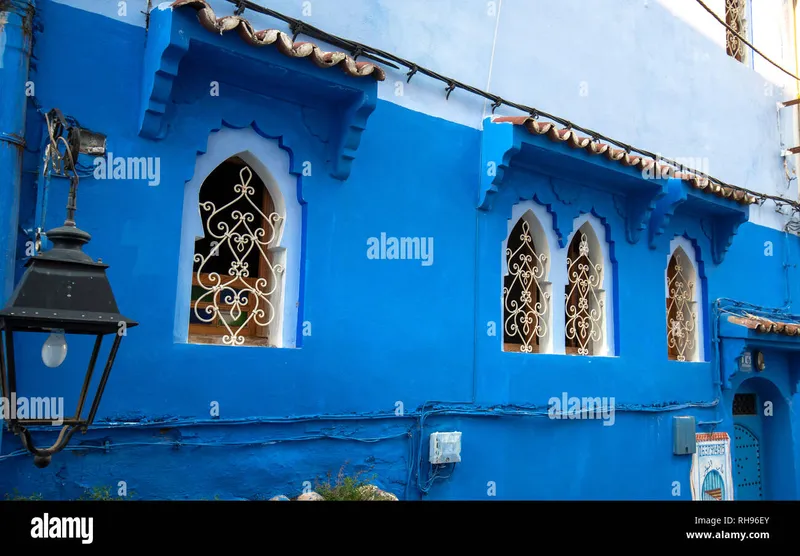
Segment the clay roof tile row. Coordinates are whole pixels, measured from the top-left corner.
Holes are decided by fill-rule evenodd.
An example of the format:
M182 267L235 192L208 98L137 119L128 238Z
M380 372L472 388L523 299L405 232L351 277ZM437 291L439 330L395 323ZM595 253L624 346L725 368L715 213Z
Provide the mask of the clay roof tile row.
M727 441L729 438L728 434L724 432L716 432L712 433L696 433L696 441L700 442L721 441Z
M222 34L229 31L237 31L241 39L248 44L255 46L262 46L275 45L279 52L289 57L298 58L310 58L318 67L325 68L338 66L347 74L353 77L362 77L371 76L378 81L382 81L386 78L384 70L375 64L357 61L344 52L327 52L319 48L316 44L309 42L294 42L291 36L276 29L256 30L246 18L236 15L217 17L214 11L206 0L176 0L170 5L173 9L183 7L190 7L196 10L198 19L204 28L212 32Z
M542 135L554 142L561 142L574 149L581 149L593 155L601 155L611 161L618 162L624 166L634 167L644 172L652 172L653 176L671 177L682 179L696 189L722 198L731 199L741 204L748 205L757 202L756 197L743 191L719 185L699 175L677 172L672 166L659 164L653 159L629 153L622 149L612 147L607 144L577 134L574 130L557 127L555 123L545 122L540 122L531 116L499 116L491 119L497 123L509 123L522 126L533 135Z
M748 315L746 316L728 316L729 322L740 325L760 333L772 333L787 336L796 336L800 335L800 323L794 322L785 322L775 321L759 316Z

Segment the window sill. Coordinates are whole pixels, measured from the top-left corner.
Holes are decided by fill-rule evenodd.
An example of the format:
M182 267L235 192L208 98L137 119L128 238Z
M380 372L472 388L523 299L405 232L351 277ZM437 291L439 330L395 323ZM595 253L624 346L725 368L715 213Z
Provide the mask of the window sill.
M210 345L218 345L225 346L230 344L223 343L223 335L207 335L193 334L188 337L187 344ZM232 347L278 347L270 344L268 339L264 338L245 338L245 343L240 346L229 346Z
M511 354L523 356L566 357L570 357L590 359L610 359L617 358L620 356L612 355L580 355L576 353L572 353L540 352L536 351L530 352L522 352L518 350L513 350L503 349L500 353L507 354Z
M204 347L239 348L268 348L274 350L292 350L300 348L292 346L278 346L270 344L267 339L257 338L247 339L244 344L235 346L223 343L222 336L210 335L202 335L194 334L189 336L187 340L176 340L172 343L176 345L180 345Z

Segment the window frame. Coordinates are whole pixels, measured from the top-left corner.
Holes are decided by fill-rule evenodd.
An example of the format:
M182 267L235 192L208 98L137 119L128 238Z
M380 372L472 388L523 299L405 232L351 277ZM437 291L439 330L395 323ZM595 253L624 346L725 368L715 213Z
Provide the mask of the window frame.
M610 233L604 219L592 213L583 213L572 219L573 229L564 242L555 225L554 215L549 205L541 204L534 199L523 199L510 206L511 215L506 221L506 227L499 252L501 268L499 280L499 317L497 349L504 353L511 353L525 356L540 354L566 355L566 317L565 312L566 300L563 296L568 282L566 258L570 243L579 229L586 224L590 227L599 247L603 270L604 314L602 345L593 356L598 357L615 356L617 349L615 331L616 297L614 289L615 283L616 263L612 262L611 244L607 241ZM543 251L545 244L548 260L544 283L550 291L550 304L548 314L549 335L539 352L527 353L505 349L505 298L503 290L508 272L506 257L509 236L521 218L529 211L541 227L541 238L533 237L537 250Z
M562 310L565 314L565 324L561 333L564 338L564 353L568 355L575 355L589 357L614 356L614 309L613 278L611 274L614 270L610 257L605 228L594 215L585 214L574 220L573 232L568 238L564 251L565 255L563 262L565 272L564 299ZM568 324L567 311L569 296L572 287L569 279L570 265L576 261L569 261L569 251L574 241L580 242L580 236L587 232L587 241L589 245L588 259L595 265L600 265L600 276L597 286L598 297L602 307L599 325L601 332L601 338L592 342L590 353L586 354L580 354L577 347L568 346L567 329Z
M541 222L546 215L543 207L529 201L515 204L502 247L502 265L501 278L502 282L501 309L502 318L501 323L502 351L514 353L553 353L553 307L552 284L549 280L551 269L550 247L552 238L548 237L547 227ZM508 280L513 274L513 270L508 268L508 247L511 235L521 222L527 222L534 250L542 269L542 276L532 278L545 303L545 307L536 324L540 325L542 333L532 338L531 351L525 351L526 342L519 344L507 340L520 335L519 333L509 333L508 296L511 292L506 292ZM512 346L524 346L519 349L510 349Z
M289 154L273 139L265 138L251 127L239 129L224 127L209 136L207 150L196 158L194 174L184 187L180 250L178 269L173 342L196 345L226 345L213 342L194 342L190 337L191 288L195 280L194 264L195 240L204 235L199 199L200 188L208 176L223 163L233 157L240 157L264 183L276 213L283 217L283 223L274 242L272 251L277 254L284 268L281 278L279 299L275 303L276 314L268 334L270 347L285 348L297 348L300 298L300 278L303 242L303 211L297 195L299 178L290 172ZM263 343L254 342L250 344L262 347Z
M679 363L706 362L704 305L705 293L705 282L698 253L692 240L684 236L675 236L670 243L664 271L665 287L665 297L669 303L670 286L669 275L670 266L675 252L680 248L684 253L686 260L692 267L691 277L694 281L691 306L695 314L695 324L694 337L695 345L691 359L681 360L670 358L669 335L669 320L668 305L664 305L665 313L665 341L667 345L667 359Z
M727 25L733 26L729 17L729 6L731 2L739 2L742 4L740 8L741 13L736 26L737 33L752 44L752 2L749 0L724 0L724 4L722 17L725 21ZM749 46L743 43L740 46L741 56L738 56L730 50L729 39L732 35L728 29L724 27L724 46L726 54L730 57L750 68L754 68L754 62L752 52ZM739 42L739 38L734 38Z

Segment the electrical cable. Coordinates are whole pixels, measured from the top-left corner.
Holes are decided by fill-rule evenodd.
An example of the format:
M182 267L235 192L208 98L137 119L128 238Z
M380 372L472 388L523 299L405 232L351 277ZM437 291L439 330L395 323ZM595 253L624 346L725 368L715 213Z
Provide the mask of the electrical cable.
M167 446L173 449L184 447L264 447L287 442L318 440L346 440L365 443L372 443L405 437L409 439L407 482L405 488L405 495L408 500L408 487L415 482L420 493L427 495L436 481L449 479L455 469L455 463L449 475L445 476L440 475L441 466L429 466L428 477L424 479L421 474L425 420L432 416L502 416L568 418L570 414L584 414L593 412L592 407L577 411L555 412L550 407L525 406L510 404L487 407L436 407L446 402L425 402L417 412L406 412L401 417L392 412L361 415L321 415L232 419L193 419L177 418L141 421L110 421L93 424L92 430L150 428L157 427L161 429L197 426L244 425L301 423L305 422L417 418L416 433L419 437L416 453L414 453L415 426L399 433L382 436L361 438L347 435L325 434L278 438L252 441L228 442L169 441L151 442L128 442L112 443L107 441L102 445L67 445L63 450L72 452L109 451L125 447ZM614 404L611 409L615 412L640 412L651 413L679 411L691 408L715 408L720 403L718 398L708 402L666 402L650 404ZM30 455L27 450L17 450L0 456L0 461ZM53 433L45 427L31 427L31 432ZM594 419L601 409L595 408ZM416 481L412 480L416 469Z
M363 438L344 435L311 435L256 441L226 442L211 442L183 441L179 440L154 442L128 442L112 443L108 442L102 445L91 445L87 444L77 445L67 445L63 451L79 452L90 451L102 451L106 452L123 447L167 446L172 448L189 447L263 447L288 442L296 442L316 440L348 440L356 442L371 443L409 436L407 431L401 433L379 437ZM0 456L0 461L20 456L30 455L29 451L22 449Z
M596 142L602 141L617 146L629 153L633 152L651 158L661 164L666 164L676 170L681 170L704 178L717 185L750 195L758 200L760 205L769 200L778 207L789 206L796 212L800 212L800 202L730 184L696 169L690 168L671 159L614 139L587 128L578 125L570 121L526 105L507 100L498 95L482 90L436 72L393 54L352 40L333 35L309 24L271 9L262 6L250 0L225 0L229 3L236 5L236 14L240 16L247 9L283 21L289 25L295 39L300 33L350 52L354 58L361 56L397 69L397 65L408 67L407 82L418 72L448 85L445 89L447 100L455 89L460 89L492 101L492 112L503 105L525 112L535 119L542 117L562 125L567 129L580 131Z
M764 60L794 79L800 81L800 77L797 76L784 68L772 60L760 51L737 32L734 28L724 21L710 8L701 0L696 0L699 4L740 41L749 47L756 53L760 55Z

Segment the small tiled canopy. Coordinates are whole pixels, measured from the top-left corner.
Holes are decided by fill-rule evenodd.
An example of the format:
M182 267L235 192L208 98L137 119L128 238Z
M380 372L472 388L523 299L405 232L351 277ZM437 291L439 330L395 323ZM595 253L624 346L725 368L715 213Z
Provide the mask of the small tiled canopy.
M558 127L552 122L540 122L530 116L499 116L492 118L492 122L501 123L509 123L522 126L533 135L543 135L555 142L562 142L571 148L584 150L593 155L602 155L610 161L618 162L625 166L635 167L643 171L655 168L657 175L682 179L696 189L722 198L731 199L743 205L749 205L758 202L755 197L741 190L717 184L701 176L676 172L671 166L658 164L653 159L629 153L622 149L614 148L607 144L596 141L591 138L578 135L574 130Z
M175 0L171 6L174 10L181 7L190 7L196 10L198 19L204 28L211 32L221 34L235 30L243 41L253 46L266 46L273 45L283 54L289 57L300 58L310 58L318 67L325 68L338 66L348 75L355 77L363 77L370 76L378 81L384 81L385 73L383 69L373 63L357 61L347 54L342 52L327 52L319 48L316 44L309 42L294 42L291 36L276 29L256 30L247 18L236 15L218 17L206 0Z
M729 316L728 321L734 324L740 325L760 333L770 333L788 336L795 336L800 335L800 323L794 322L785 322L775 321L761 317L749 315L747 316Z

